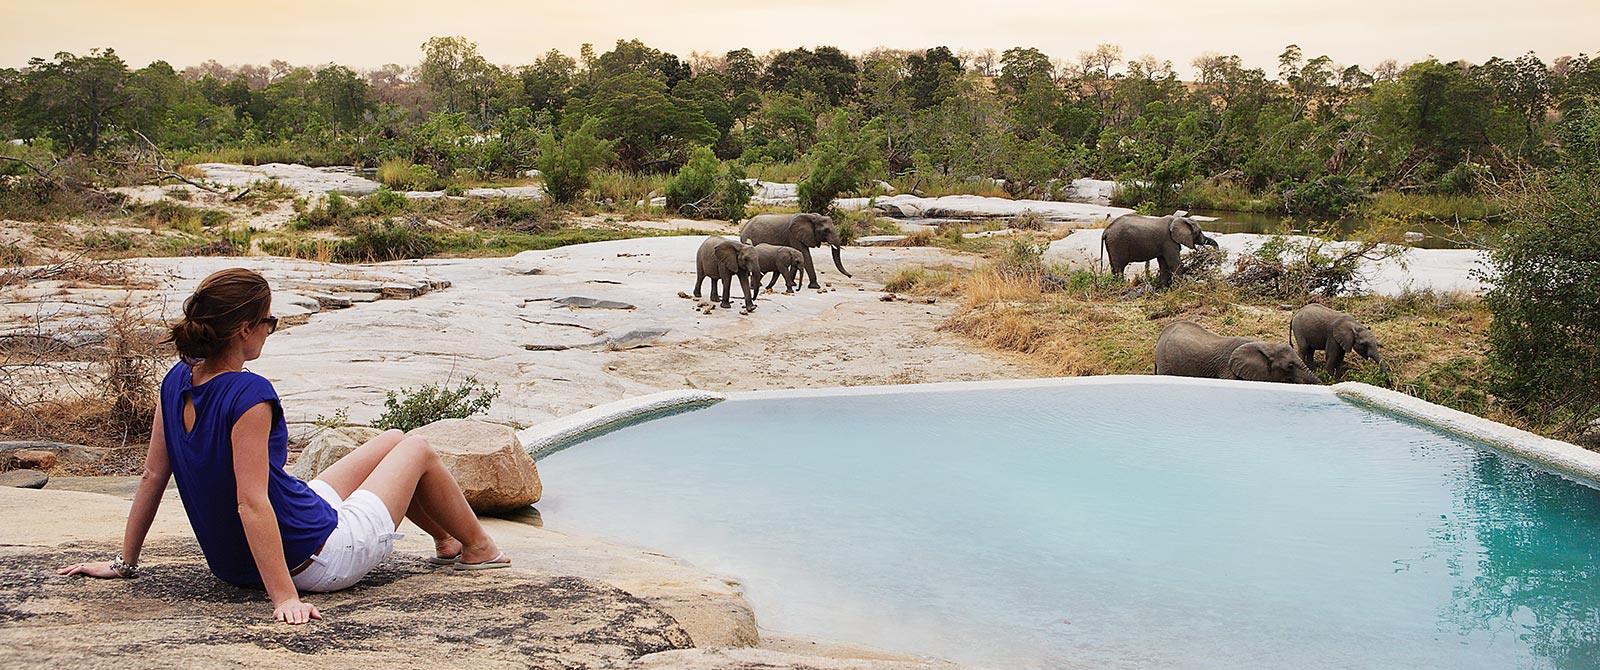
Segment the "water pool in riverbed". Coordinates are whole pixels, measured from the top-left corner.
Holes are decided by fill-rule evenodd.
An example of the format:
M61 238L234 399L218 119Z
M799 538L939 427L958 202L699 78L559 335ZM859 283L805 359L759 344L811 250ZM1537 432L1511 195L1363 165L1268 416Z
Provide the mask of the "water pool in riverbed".
M1180 385L1151 380L1008 388L824 395L745 394L711 407L636 424L575 445L539 461L546 494L539 506L546 528L647 548L740 579L763 627L991 668L1598 668L1600 654L1600 492L1468 443L1349 403L1321 389L1243 385Z

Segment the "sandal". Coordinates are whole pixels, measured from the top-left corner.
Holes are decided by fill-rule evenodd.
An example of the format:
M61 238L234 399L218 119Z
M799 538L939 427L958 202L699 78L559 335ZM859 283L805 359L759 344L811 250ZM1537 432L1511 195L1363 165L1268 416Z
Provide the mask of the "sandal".
M462 555L459 551L455 556L450 557L446 557L435 555L427 557L426 561L432 565L443 566L456 565L460 560Z
M473 571L505 568L511 565L510 560L502 550L496 557L487 561L476 563L470 563L458 561L454 564L454 569L460 571Z

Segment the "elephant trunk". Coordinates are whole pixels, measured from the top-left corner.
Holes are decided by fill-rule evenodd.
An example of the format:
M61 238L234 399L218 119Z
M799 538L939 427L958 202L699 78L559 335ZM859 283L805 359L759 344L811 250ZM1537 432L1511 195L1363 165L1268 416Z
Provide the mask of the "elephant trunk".
M1322 380L1313 372L1307 367L1296 365L1294 368L1294 383L1301 384L1321 384Z
M1210 246L1215 248L1219 248L1219 245L1216 240L1202 233L1197 240L1197 245L1201 245Z
M837 245L832 245L832 259L840 273L847 277L852 277L852 275L843 268L841 258L841 248Z

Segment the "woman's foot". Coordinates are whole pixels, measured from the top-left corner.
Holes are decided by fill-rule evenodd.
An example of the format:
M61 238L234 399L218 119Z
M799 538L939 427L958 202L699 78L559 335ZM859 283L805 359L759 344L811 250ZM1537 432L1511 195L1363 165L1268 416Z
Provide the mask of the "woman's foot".
M462 560L464 545L458 540L448 536L441 539L435 539L435 554L427 560L436 565L450 565Z
M456 565L457 569L482 569L509 565L511 561L497 546L493 541L486 537L481 545L463 547L461 555Z

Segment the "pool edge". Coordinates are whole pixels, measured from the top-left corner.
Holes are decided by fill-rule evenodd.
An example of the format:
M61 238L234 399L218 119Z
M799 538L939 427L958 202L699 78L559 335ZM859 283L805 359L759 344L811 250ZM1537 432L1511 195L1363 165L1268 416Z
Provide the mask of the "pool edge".
M573 445L607 432L649 415L674 413L696 409L718 403L727 399L727 395L715 392L692 390L677 390L632 397L600 405L538 424L517 433L524 449L535 461Z
M1600 454L1569 443L1545 437L1488 419L1436 404L1399 392L1359 382L1343 382L1329 387L1339 398L1361 406L1410 419L1462 438L1481 443L1592 487L1600 490Z

